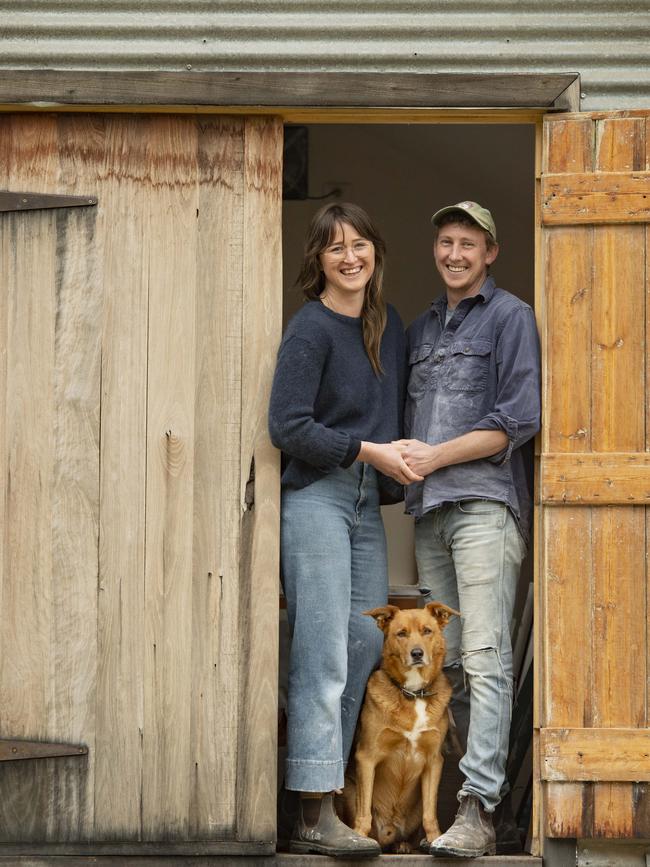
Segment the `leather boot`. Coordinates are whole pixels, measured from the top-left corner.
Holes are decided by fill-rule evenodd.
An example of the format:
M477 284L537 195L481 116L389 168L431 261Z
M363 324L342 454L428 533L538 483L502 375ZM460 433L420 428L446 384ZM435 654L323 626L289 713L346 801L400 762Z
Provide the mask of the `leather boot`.
M454 823L446 832L431 843L429 851L432 856L461 857L479 857L483 855L494 855L496 851L495 836L491 814L487 813L479 799L473 795L467 795L461 799L460 805Z
M375 840L359 835L339 820L334 809L332 793L324 794L320 802L320 810L317 823L312 826L306 824L303 813L303 804L301 799L297 822L289 846L289 851L295 853L313 853L327 855L332 857L357 858L368 858L380 856L381 851L380 846Z

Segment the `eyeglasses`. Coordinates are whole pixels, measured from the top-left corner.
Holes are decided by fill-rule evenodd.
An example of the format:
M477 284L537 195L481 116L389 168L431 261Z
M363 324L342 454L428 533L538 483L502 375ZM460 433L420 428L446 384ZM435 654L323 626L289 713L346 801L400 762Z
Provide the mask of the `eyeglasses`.
M341 244L335 244L325 249L322 254L331 260L335 260L344 259L347 255L348 250L351 250L354 256L363 256L370 252L374 245L370 241L364 240L359 240L348 246Z

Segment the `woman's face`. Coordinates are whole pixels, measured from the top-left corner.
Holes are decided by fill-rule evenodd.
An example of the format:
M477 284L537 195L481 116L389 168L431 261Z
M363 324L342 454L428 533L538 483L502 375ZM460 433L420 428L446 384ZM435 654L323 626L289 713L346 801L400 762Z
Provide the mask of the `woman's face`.
M374 271L375 265L375 251L373 243L360 235L349 223L339 223L333 237L319 257L325 280L323 294L342 295L349 298L349 293L356 294L363 293Z

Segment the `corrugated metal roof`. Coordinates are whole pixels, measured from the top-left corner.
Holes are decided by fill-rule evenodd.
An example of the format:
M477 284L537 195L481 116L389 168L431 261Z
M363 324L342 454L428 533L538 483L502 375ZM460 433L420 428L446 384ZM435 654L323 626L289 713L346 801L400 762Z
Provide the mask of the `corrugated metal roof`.
M582 78L583 109L650 107L650 11L647 0L584 0L580 3L569 0L483 0L438 0L434 2L407 0L328 0L267 0L217 3L213 0L31 0L0 0L0 69L123 70L156 71L188 69L212 71L391 71L480 73L493 72L579 72Z

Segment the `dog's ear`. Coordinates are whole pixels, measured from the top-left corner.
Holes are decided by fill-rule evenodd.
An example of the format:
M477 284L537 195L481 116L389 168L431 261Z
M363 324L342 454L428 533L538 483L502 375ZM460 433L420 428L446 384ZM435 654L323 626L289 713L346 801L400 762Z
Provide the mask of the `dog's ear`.
M391 605L381 607L363 612L364 615L372 616L375 620L378 626L381 630L385 632L390 622L400 610L398 607Z
M425 607L438 622L439 627L442 629L447 625L452 616L461 616L459 611L457 611L440 602L434 601L426 604Z

